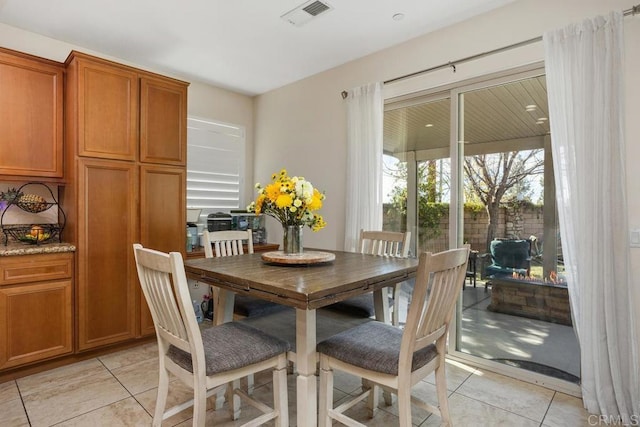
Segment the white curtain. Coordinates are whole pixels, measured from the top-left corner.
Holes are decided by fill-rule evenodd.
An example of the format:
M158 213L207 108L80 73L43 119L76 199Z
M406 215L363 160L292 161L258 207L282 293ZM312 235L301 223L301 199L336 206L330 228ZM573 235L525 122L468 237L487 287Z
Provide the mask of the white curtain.
M360 229L375 230L382 230L382 165L383 143L383 109L382 83L373 83L349 90L347 100L347 117L348 135L346 187L345 237L344 246L345 251L355 251Z
M638 417L639 374L638 370L637 337L634 330L634 311L632 305L625 171L624 114L623 15L618 12L545 33L544 40L553 157L563 252L574 324L580 345L581 359L581 383L584 406L591 413L619 417L627 424Z

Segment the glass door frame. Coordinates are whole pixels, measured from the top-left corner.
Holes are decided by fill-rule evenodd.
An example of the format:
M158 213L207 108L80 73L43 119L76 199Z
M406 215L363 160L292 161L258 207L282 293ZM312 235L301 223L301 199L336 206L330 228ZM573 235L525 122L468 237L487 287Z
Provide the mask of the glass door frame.
M462 192L464 152L464 141L460 141L461 129L457 123L463 123L464 106L461 95L467 92L538 76L545 74L544 62L537 62L528 65L469 79L435 88L392 98L386 100L385 111L442 99L450 98L450 137L449 154L451 165L451 182L449 208L449 231L448 242L450 248L462 247L463 242L464 196ZM527 382L539 385L577 397L581 396L580 386L576 384L486 359L456 350L456 343L460 338L460 322L462 310L462 293L454 313L453 326L449 329L448 344L448 358L462 362L466 364ZM412 253L417 254L418 227L417 196L417 163L420 159L418 152L406 152L402 160L407 162L408 175L407 190L407 229L413 232L412 245ZM545 143L545 149L550 149L550 143Z
M451 190L449 246L454 248L463 246L464 219L463 172L462 165L464 161L464 143L460 137L463 133L464 119L464 94L472 91L538 76L545 74L544 65L538 64L525 70L519 69L500 76L486 76L484 80L459 85L451 90L451 137L450 146L452 179ZM479 357L457 350L457 344L461 338L462 297L461 293L456 309L453 324L449 331L448 357L471 365L520 380L543 386L574 396L580 397L581 393L579 385L566 381ZM545 148L550 149L550 144L545 144ZM455 199L455 209L451 208Z

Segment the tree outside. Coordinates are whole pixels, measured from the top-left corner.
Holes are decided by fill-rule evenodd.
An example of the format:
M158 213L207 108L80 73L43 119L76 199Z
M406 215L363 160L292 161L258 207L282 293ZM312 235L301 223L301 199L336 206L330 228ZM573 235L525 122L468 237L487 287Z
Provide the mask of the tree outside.
M464 157L464 184L465 208L473 210L484 209L488 216L486 249L496 236L499 208L508 203L540 203L542 199L541 177L544 171L544 153L542 149L485 154ZM418 226L423 239L431 239L440 235L440 219L447 213L450 189L450 164L448 159L418 162ZM395 229L406 230L407 188L407 170L406 163L398 162L394 165L390 162L385 162L385 174L394 180L394 185L388 195L390 209L394 212L385 212L385 216L393 215L396 219Z

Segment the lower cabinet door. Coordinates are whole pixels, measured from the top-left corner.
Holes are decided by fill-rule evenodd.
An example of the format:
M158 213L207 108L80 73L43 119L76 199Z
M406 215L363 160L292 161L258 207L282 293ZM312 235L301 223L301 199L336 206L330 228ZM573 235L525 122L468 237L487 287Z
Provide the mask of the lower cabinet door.
M78 164L79 177L78 202L78 247L77 252L78 274L78 349L84 350L124 341L135 338L137 321L136 289L139 288L132 245L136 242L137 228L137 169L134 163L122 161L94 160L81 159Z
M55 281L0 287L0 369L8 368L70 353L73 349L72 292L72 280L59 280Z

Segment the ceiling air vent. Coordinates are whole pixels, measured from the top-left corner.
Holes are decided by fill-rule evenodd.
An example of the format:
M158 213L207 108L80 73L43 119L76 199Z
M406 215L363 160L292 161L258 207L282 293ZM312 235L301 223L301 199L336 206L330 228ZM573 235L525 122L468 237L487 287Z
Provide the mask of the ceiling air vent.
M325 2L317 0L311 0L302 4L281 16L281 18L296 26L301 26L321 14L333 9L333 7Z

